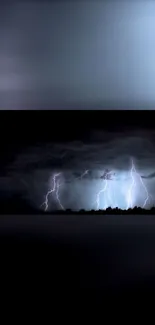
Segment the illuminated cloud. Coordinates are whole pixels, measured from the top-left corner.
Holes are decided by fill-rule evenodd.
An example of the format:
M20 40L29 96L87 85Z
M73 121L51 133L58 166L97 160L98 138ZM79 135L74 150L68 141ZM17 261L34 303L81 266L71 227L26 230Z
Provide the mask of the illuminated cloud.
M46 197L47 192L52 190L52 192L48 197L48 209L60 208L60 202L64 208L80 209L81 208L89 209L104 208L110 206L124 208L131 207L135 205L149 207L154 204L155 190L155 178L148 175L154 175L155 157L155 152L154 133L147 134L146 132L131 132L122 136L122 133L111 133L105 132L103 133L95 133L89 143L79 142L72 142L55 144L39 145L31 148L18 155L10 167L10 177L12 180L12 188L14 183L17 189L17 183L20 191L24 192L37 207L41 207ZM102 177L107 169L112 172L112 176L109 178ZM56 178L55 187L53 192L53 177L55 173L60 175ZM131 176L132 157L135 169ZM102 191L98 201L97 204L97 194ZM134 179L134 185L132 188L133 177ZM106 185L106 191L103 190ZM58 196L60 201L58 202Z

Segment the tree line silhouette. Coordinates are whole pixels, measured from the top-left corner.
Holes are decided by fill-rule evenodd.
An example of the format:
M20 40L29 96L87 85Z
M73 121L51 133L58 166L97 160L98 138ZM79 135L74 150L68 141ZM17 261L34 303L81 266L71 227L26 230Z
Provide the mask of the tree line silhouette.
M60 214L67 215L71 214L82 215L86 214L89 215L128 215L132 214L137 215L141 215L150 214L155 215L155 206L150 209L144 209L140 207L135 206L134 209L130 208L127 210L123 210L118 208L114 208L114 209L110 207L105 210L86 210L82 209L78 211L75 211L70 209L62 210L44 211L39 208L38 209L31 205L29 201L28 200L21 197L18 196L20 195L16 195L8 198L0 198L0 214L53 214Z

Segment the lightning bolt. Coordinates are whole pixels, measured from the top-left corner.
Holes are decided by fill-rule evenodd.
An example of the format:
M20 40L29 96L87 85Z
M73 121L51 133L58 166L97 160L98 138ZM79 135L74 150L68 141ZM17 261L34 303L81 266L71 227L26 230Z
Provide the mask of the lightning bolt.
M149 199L151 198L145 185L140 175L139 174L140 180L140 181L145 191L146 195L146 197L143 204L143 209L145 207Z
M59 191L59 187L60 187L59 182L57 186L57 179L60 175L62 173L56 173L55 175L54 173L53 180L53 186L47 193L45 197L45 201L41 204L41 208L43 206L45 206L45 211L47 211L49 206L49 197L52 193L56 193L56 197L58 201L58 202L60 206Z
M130 173L132 181L128 191L127 200L127 205L126 209L133 208L133 202L132 197L133 189L136 185L136 182L134 176L134 172L137 175L142 186L146 195L145 199L144 200L143 207L142 205L143 209L146 205L148 201L149 200L151 199L151 195L149 195L147 188L144 183L142 178L138 172L137 171L134 164L133 159L131 159L131 169Z
M56 193L56 197L60 207L61 207L62 210L66 210L65 209L60 200L59 193L59 189L62 184L62 182L60 185L59 181L58 179Z
M111 172L107 172L107 173L103 182L104 183L104 187L97 193L96 206L96 210L99 210L100 206L100 198L101 194L107 192L107 197L110 204L110 205L114 207L113 199L112 198L110 189L108 183L108 179L109 181L108 177L109 173L111 176ZM107 206L108 208L107 203L107 202L105 201L104 208L105 210ZM103 199L105 200L105 198Z
M85 170L80 176L76 178L76 180L81 179L86 175L88 174L89 170Z
M110 205L112 208L116 207L116 199L114 189L112 185L112 189L109 182L108 184L107 189L107 195Z
M114 178L109 178L109 175L111 175L111 172L106 172L103 180L103 177L102 179L101 188L96 195L96 200L95 202L96 210L99 210L103 204L104 201L104 205L103 209L105 209L109 206L113 208L117 206L118 206L116 201L117 195L117 191L115 194L115 190L113 180L117 181L117 179L114 175ZM136 169L133 158L132 160L131 158L131 166L129 179L131 179L131 183L129 185L125 202L126 205L126 209L133 208L134 203L133 196L135 193L133 192L135 187L140 186L140 187L145 195L142 207L145 208L148 202L153 199L151 195L148 191L143 179ZM60 209L65 210L60 198L60 189L63 184L64 186L64 182L61 182L60 175L62 174L59 172L60 173L55 173L52 178L52 186L48 191L45 196L45 201L40 205L45 207L45 211L47 211L49 207L49 199L50 195L54 195L54 197L56 201L60 208ZM89 170L85 170L81 175L74 179L79 180L83 179L87 174L88 174ZM137 188L136 191L137 193Z
M96 206L97 204L96 210L99 210L100 206L100 195L106 191L107 189L107 187L108 183L106 178L103 182L105 183L104 187L97 193Z
M54 193L55 193L56 199L59 205L62 210L66 210L65 209L60 200L60 191L59 191L61 186L63 185L61 184L59 178L57 181L57 178L62 174L60 173L56 173L55 175L54 173L53 180L53 187L47 192L45 196L45 201L41 204L41 208L43 206L45 206L45 211L47 211L49 207L49 196ZM85 170L80 176L80 177L75 178L77 179L81 179L86 175L88 174L89 170Z
M135 180L133 174L133 172L137 171L135 169L135 167L133 161L133 159L131 160L132 164L130 173L132 181L127 194L127 205L126 209L129 209L130 206L132 208L133 207L132 196L132 192L135 185Z

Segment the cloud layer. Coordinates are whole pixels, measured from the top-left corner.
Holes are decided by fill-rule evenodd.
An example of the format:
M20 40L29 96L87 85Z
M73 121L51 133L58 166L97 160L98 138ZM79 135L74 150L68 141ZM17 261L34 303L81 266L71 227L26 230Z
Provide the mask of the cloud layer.
M106 169L110 170L114 175L113 180L108 181L110 188L110 193L115 190L117 194L117 204L124 208L127 206L127 200L128 192L132 182L131 172L130 174L132 158L138 175L134 172L135 179L137 186L134 190L134 204L142 205L145 199L146 193L144 187L142 188L141 180L143 180L152 198L147 203L152 205L155 194L155 132L150 133L141 131L125 133L120 132L94 132L88 141L69 142L63 143L40 145L30 148L17 156L13 163L9 166L8 173L8 181L4 183L7 192L7 185L14 190L23 192L35 205L39 206L44 199L46 193L53 185L53 177L54 173L60 173L59 183L61 183L60 194L66 208L70 207L75 208L85 207L86 208L95 208L96 196L99 191L104 187L104 182L103 175ZM51 195L51 207L59 208L59 205ZM1 178L0 186L4 189L2 180ZM111 205L110 200L106 198L108 205ZM104 208L104 200L100 207ZM142 193L142 196L137 193Z

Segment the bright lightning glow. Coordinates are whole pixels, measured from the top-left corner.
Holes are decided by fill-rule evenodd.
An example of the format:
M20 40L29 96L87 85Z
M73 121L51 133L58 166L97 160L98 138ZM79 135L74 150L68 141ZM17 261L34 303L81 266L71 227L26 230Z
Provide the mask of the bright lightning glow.
M104 187L97 193L97 197L96 202L97 206L96 210L99 210L100 206L100 198L101 194L105 192L107 189L107 187L108 183L106 179L105 179L104 183L105 183Z
M61 185L58 179L57 185L56 188L57 186L56 193L56 197L60 207L61 207L62 210L65 210L63 205L62 204L60 200L59 193L59 189L62 184Z
M149 199L151 199L151 196L150 196L146 187L141 177L140 176L140 180L143 187L145 191L146 195L146 197L144 201L143 208L145 207Z
M45 200L41 206L44 206L46 212L49 208L49 204L50 200L54 200L56 202L59 209L64 210L73 206L74 208L74 200L76 200L75 207L78 203L80 208L80 202L85 205L85 201L88 210L92 208L92 203L94 200L94 195L96 196L95 205L95 210L103 209L107 209L108 207L125 209L134 208L135 205L140 206L144 208L154 200L151 194L149 194L146 184L136 169L133 158L131 161L131 167L129 171L123 171L116 175L111 171L106 170L98 179L94 178L95 179L88 178L88 182L78 182L79 181L84 179L89 172L89 170L86 170L79 176L73 179L77 182L67 183L67 179L62 181L60 177L61 173L55 173L52 177L52 186L48 191L45 196ZM61 199L61 194L65 203L65 209ZM64 189L68 194L66 200L65 198ZM96 192L96 187L98 189ZM73 193L73 195L69 196Z
M110 202L110 207L114 208L116 206L114 202L115 202L114 191L113 187L112 185L112 189L110 185L111 183L108 183L107 190L107 195L109 204Z
M106 197L104 194L104 208L102 209L106 209L109 205L110 206L114 207L115 206L114 201L111 194L111 191L108 180L112 180L113 179L109 178L109 174L111 177L111 171L110 171L106 173L104 177L104 181L103 181L105 185L104 186L97 194L96 205L96 210L99 210L100 208L100 199L101 201L100 197L102 193L107 193L107 199L106 201Z
M65 209L60 200L60 191L59 191L61 186L63 185L61 184L59 178L57 181L57 178L62 174L60 173L56 173L58 174L54 174L52 181L53 179L53 186L47 193L45 197L45 201L41 204L41 208L43 206L45 206L45 211L47 211L49 207L49 196L54 193L55 193L56 197L56 199L59 205L62 210L66 210ZM81 179L86 175L88 174L89 170L85 170L80 176L76 178L76 180Z
M127 205L126 209L133 208L133 190L136 185L138 185L136 181L135 176L137 176L139 181L140 181L141 184L143 189L144 189L145 194L145 198L142 206L144 208L146 205L149 199L150 201L151 199L151 195L149 195L148 191L143 181L141 176L140 175L137 171L134 164L133 159L131 161L132 163L131 170L130 172L132 181L128 191L127 200Z
M136 172L135 167L132 159L132 165L131 170L130 172L132 181L127 194L127 208L125 209L129 209L130 207L133 208L132 192L135 185L135 181L133 173Z
M59 202L59 198L58 194L59 190L59 186L58 189L57 193L56 191L57 187L57 183L56 180L58 176L59 178L60 174L61 173L56 173L58 174L54 174L53 179L53 188L50 189L47 193L45 197L45 201L43 202L41 206L45 205L45 211L47 211L49 206L48 203L49 205L49 198L50 194L54 193L55 191L56 193L56 197L58 198L58 202Z

